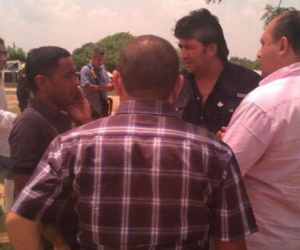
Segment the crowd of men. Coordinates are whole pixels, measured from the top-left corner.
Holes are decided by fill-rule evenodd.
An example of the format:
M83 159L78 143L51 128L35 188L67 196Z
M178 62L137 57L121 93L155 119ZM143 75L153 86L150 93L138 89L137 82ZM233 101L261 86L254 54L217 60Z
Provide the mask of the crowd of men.
M31 94L26 107L16 119L1 103L1 130L5 127L9 134L10 156L0 154L0 159L5 161L14 182L15 201L6 218L6 227L14 250L43 249L65 250L132 249L158 249L277 250L281 249L300 250L300 153L300 134L297 127L300 122L300 11L287 11L277 16L268 24L260 39L262 45L257 54L261 63L262 75L240 66L228 62L229 50L218 18L205 9L199 9L191 12L177 21L174 30L185 69L180 72L178 54L173 46L162 38L152 35L138 36L126 44L120 54L118 66L110 79L104 65L104 51L98 47L94 50L89 63L81 69L79 82L74 63L68 50L54 46L46 46L33 49L28 53L25 68L26 80ZM105 92L113 89L121 102L114 115L110 115L112 103ZM4 40L0 39L0 66L4 67L7 57ZM5 102L4 91L0 88L0 102Z

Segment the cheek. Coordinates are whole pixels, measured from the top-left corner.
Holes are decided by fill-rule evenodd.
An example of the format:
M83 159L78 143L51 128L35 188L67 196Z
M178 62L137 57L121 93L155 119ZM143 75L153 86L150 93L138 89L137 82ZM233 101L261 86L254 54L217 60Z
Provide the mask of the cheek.
M187 56L187 54L185 50L183 48L180 52L180 57L183 58Z
M190 54L190 57L194 59L194 60L198 60L199 59L201 55L197 52L196 51L192 51Z
M68 81L64 82L61 86L60 93L61 91L61 96L63 95L67 98L71 96L75 92L76 88L76 83L75 85L73 81Z
M262 48L260 51L260 56L261 62L263 66L267 66L263 64L265 64L265 61L266 62L270 61L272 56L272 53L270 53L270 50L266 48ZM267 64L269 63L266 63Z
M276 67L276 62L277 60L274 54L274 51L268 50L264 50L261 55L261 58L260 63L261 61L262 76L264 77L270 74L275 71Z

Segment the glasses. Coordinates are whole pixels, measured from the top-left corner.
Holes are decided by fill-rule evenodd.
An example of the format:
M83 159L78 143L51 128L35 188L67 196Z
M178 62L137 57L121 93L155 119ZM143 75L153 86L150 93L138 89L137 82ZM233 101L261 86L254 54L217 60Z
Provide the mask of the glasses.
M8 55L9 54L5 51L0 51L0 57L4 56L7 57Z

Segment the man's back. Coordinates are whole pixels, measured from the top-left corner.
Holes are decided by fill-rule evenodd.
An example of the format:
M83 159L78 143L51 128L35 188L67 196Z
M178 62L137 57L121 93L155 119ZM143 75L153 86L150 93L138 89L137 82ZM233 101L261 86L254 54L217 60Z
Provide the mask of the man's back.
M97 249L101 246L109 248L133 248L139 246L143 249L173 249L202 248L210 232L218 239L240 238L256 230L254 218L246 195L242 188L241 177L238 173L238 167L229 148L214 136L197 127L180 120L170 104L162 103L128 101L122 104L114 116L93 122L57 138L48 152L50 157L44 157L39 167L41 171L39 177L51 185L51 194L63 187L67 190L73 186L77 199L76 210L78 214L80 231L80 246L85 249ZM61 184L48 177L48 166L58 174ZM46 201L34 200L36 210L30 214L38 213ZM66 196L61 196L52 206L66 200ZM46 212L43 218L53 220ZM27 197L23 197L23 206L27 201ZM229 229L231 224L236 230ZM22 216L27 216L25 210ZM53 155L52 152L61 152ZM67 167L70 163L72 168ZM243 220L247 217L248 221Z
M217 249L246 249L244 237L256 231L255 221L236 161L229 147L213 135L200 128L182 121L171 103L179 91L183 79L179 72L178 54L172 45L164 39L151 35L146 35L135 38L126 44L120 54L118 68L113 74L116 92L120 98L120 105L113 116L97 120L61 135L53 140L40 162L31 180L22 191L6 219L6 224L14 249L37 249L40 244L38 233L38 222L60 222L61 213L69 210L68 206L74 199L79 221L78 239L81 249L89 250L102 249L202 249L211 235L214 239ZM25 230L27 235L21 235ZM161 67L166 68L162 73ZM138 64L139 70L135 71Z

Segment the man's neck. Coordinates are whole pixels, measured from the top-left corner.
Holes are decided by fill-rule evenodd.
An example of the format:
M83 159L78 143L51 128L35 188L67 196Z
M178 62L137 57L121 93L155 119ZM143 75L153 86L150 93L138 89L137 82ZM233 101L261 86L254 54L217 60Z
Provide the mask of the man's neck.
M36 93L34 93L32 97L34 99L42 103L46 106L51 109L56 110L60 112L62 109L49 100L48 98Z
M217 81L224 67L224 63L220 60L216 61L205 70L202 71L198 73L195 73L195 80L198 90L201 93L199 94L205 95L209 94L213 89L215 84Z

